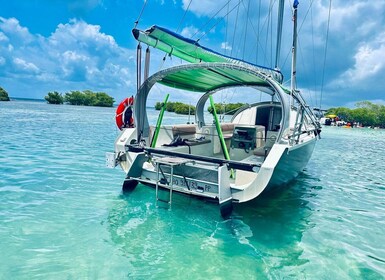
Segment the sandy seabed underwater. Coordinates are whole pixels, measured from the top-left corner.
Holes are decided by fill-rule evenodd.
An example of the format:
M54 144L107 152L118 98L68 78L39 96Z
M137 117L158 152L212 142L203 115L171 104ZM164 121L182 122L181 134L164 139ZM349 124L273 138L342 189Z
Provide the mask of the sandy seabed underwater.
M118 132L114 123L115 109L64 105L50 105L43 102L23 101L0 102L0 279L385 279L385 130L325 127L306 170L282 192L262 197L250 203L236 206L231 219L222 220L217 205L181 195L174 195L172 210L156 206L154 189L140 185L131 194L122 194L121 189L125 174L118 168L112 170L105 167L105 152L111 151ZM163 122L187 122L187 117L167 112ZM155 123L158 112L150 109L149 120Z

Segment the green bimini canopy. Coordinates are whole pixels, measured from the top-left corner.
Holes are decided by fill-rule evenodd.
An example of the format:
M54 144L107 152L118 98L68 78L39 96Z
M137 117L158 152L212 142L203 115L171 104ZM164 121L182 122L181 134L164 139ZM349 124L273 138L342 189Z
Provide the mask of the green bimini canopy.
M205 62L215 62L230 63L253 68L255 70L263 72L265 75L270 76L280 84L283 80L283 76L281 72L277 70L260 66L241 60L223 55L205 47L201 46L198 42L184 37L167 29L155 25L144 31L137 29L132 30L135 39L148 45L180 58L188 62L196 63Z
M215 90L219 88L238 86L258 86L262 88L271 86L263 79L251 72L245 71L245 69L240 69L236 67L232 68L218 67L219 64L214 63L207 67L198 68L188 68L180 67L179 71L170 73L166 76L162 77L158 82L164 85L174 88L196 92L206 92Z
M222 89L230 87L245 86L256 88L269 94L277 94L282 104L283 110L290 107L283 96L287 94L280 84L264 72L248 65L229 63L205 63L193 63L176 66L162 70L154 74L144 81L139 90L135 98L134 112L139 133L138 137L147 137L149 133L149 127L146 109L147 107L147 98L151 89L157 82L167 86L192 92L196 92L201 96L201 100L206 100L212 94ZM197 113L203 116L203 111Z

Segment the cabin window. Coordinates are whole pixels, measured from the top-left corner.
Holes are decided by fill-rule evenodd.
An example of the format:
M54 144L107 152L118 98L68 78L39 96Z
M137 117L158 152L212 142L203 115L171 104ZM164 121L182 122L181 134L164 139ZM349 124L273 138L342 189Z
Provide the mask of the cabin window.
M279 107L274 106L271 106L267 107L263 107L257 108L257 111L255 124L264 126L266 131L264 132L271 131L278 131L280 128L280 124L282 117L282 109ZM266 132L265 135L267 134Z
M277 107L273 107L271 108L273 112L272 117L271 126L270 130L273 131L278 131L280 128L280 124L282 117L282 112L281 108Z

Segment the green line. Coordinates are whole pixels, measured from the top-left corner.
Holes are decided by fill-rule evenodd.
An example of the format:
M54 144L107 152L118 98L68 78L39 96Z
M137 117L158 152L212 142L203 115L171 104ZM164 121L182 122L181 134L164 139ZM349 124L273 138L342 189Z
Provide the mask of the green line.
M165 109L166 109L166 105L169 97L169 94L167 94L162 105L157 121L156 127L153 138L151 143L151 147L153 148L157 145L156 144L158 137L162 121Z
M209 96L209 97L212 110L216 127L217 132L220 140L221 145L225 158L225 159L230 160L230 158L225 142L220 124L218 119L216 110L212 95ZM231 170L231 178L233 178L234 177L233 170Z
M209 97L212 110L216 127L216 128L222 149L223 152L226 159L228 160L230 159L225 142L220 124L218 119L216 110L212 95L209 96Z

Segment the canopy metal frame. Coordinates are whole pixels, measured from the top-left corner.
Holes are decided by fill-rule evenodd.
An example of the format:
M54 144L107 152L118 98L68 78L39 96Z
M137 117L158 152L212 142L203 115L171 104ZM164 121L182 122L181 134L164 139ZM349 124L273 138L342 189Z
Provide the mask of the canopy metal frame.
M138 91L135 99L134 110L134 114L137 126L137 141L139 142L144 138L149 137L149 125L146 108L148 95L152 88L156 83L160 83L168 85L174 88L181 88L188 91L204 93L198 102L196 115L197 119L197 123L204 123L203 110L204 105L209 96L225 88L232 87L255 87L272 95L276 94L282 106L282 114L281 128L278 137L280 139L284 131L289 128L289 117L290 105L288 101L284 97L287 93L281 85L273 78L262 71L258 71L256 68L232 63L196 63L181 65L165 69L158 72L149 77L141 86ZM182 72L187 73L190 71L193 72L200 69L210 70L210 75L219 79L227 78L222 76L220 70L233 71L235 75L240 72L247 74L248 80L243 80L240 75L237 79L227 80L227 84L214 83L207 91L197 86L199 82L199 77L192 75L185 82L182 87L177 81L173 87L170 78L174 75ZM250 81L250 75L255 78Z

